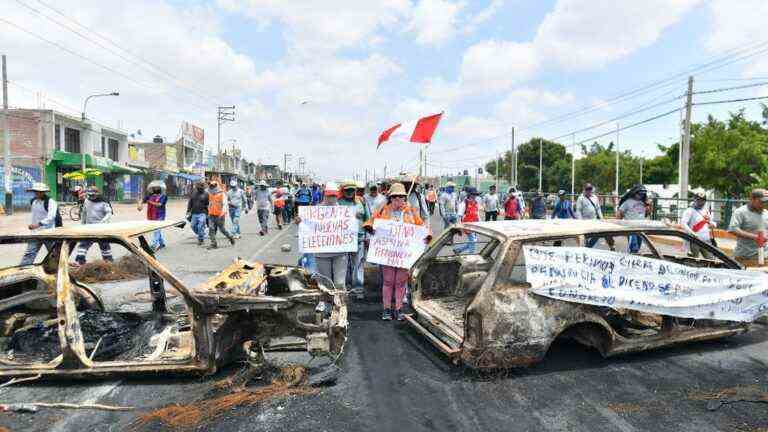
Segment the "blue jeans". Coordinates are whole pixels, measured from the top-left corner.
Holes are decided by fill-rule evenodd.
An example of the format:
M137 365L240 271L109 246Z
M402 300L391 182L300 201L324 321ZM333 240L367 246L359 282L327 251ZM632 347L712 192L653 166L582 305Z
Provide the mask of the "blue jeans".
M241 233L240 226L240 222L241 208L237 207L229 206L229 214L232 225L232 230L231 235L240 235Z
M451 215L444 215L443 217L443 221L444 229L447 229L457 223L457 215L453 214Z
M630 235L629 238L629 252L632 253L637 253L640 249L642 245L642 239L640 236L634 235Z
M194 233L196 234L199 241L203 241L204 240L207 228L207 214L203 213L197 213L191 215L191 227Z
M586 240L586 247L591 248L593 248L598 241L599 241L599 237L593 237Z
M467 242L460 245L454 248L454 253L457 254L467 253L468 254L473 254L475 253L477 238L477 234L472 232L467 234Z
M27 248L25 252L21 261L20 266L25 266L33 264L37 256L40 249L44 244L49 251L52 249L53 243L51 242L29 241L27 244Z
M162 232L162 230L155 230L152 234L152 247L156 249L166 246Z
M364 286L364 273L365 251L364 241L361 238L358 242L358 248L357 252L350 252L348 258L348 266L347 279L349 282L349 286L353 288L359 288Z

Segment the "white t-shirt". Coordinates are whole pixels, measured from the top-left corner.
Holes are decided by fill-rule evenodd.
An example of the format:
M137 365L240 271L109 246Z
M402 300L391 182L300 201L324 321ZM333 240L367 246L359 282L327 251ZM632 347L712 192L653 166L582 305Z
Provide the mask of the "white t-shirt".
M684 229L691 234L696 236L703 241L708 242L711 240L711 231L708 224L703 224L698 231L694 231L694 227L706 218L708 218L711 222L711 214L706 208L696 209L692 207L688 207L684 212L681 218L680 222Z

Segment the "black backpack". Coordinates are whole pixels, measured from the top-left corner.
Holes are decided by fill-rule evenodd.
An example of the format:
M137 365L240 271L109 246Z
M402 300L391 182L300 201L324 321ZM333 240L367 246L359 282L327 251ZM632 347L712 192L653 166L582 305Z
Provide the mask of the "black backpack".
M58 206L57 206L54 224L55 227L63 227L63 220ZM48 206L51 199L50 197L45 197L47 198L43 203L44 208L47 213L48 210ZM30 205L34 202L34 198L30 201Z

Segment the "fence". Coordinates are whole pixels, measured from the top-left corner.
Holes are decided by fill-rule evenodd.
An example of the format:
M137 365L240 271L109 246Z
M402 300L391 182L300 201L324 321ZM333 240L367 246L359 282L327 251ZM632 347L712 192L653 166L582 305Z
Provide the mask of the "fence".
M651 208L650 219L655 220L668 220L677 223L682 215L683 211L690 206L691 200L680 199L676 198L667 198L655 197L651 199ZM704 207L710 211L714 222L718 227L727 228L734 210L742 205L746 204L748 200L708 200ZM618 200L615 195L598 195L601 210L604 217L610 218L615 216L615 211ZM545 194L547 201L547 208L550 213L553 209L557 201L557 194ZM530 208L531 202L536 193L524 193L527 208ZM578 195L567 194L566 196L573 202L578 198Z

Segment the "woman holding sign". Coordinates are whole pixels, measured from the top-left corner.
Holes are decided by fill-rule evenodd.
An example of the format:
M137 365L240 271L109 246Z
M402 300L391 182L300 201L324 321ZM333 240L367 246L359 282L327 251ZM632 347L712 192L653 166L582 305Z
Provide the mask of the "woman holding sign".
M418 209L414 209L406 204L406 198L407 194L404 185L400 183L393 183L389 192L389 202L376 212L363 226L365 230L375 236L373 225L376 219L394 220L415 225L424 225ZM382 265L383 283L382 289L383 299L383 320L392 320L393 316L392 305L392 295L395 295L395 302L394 317L401 322L404 318L401 312L408 276L408 269L390 266ZM425 242L431 241L431 235L427 235Z

